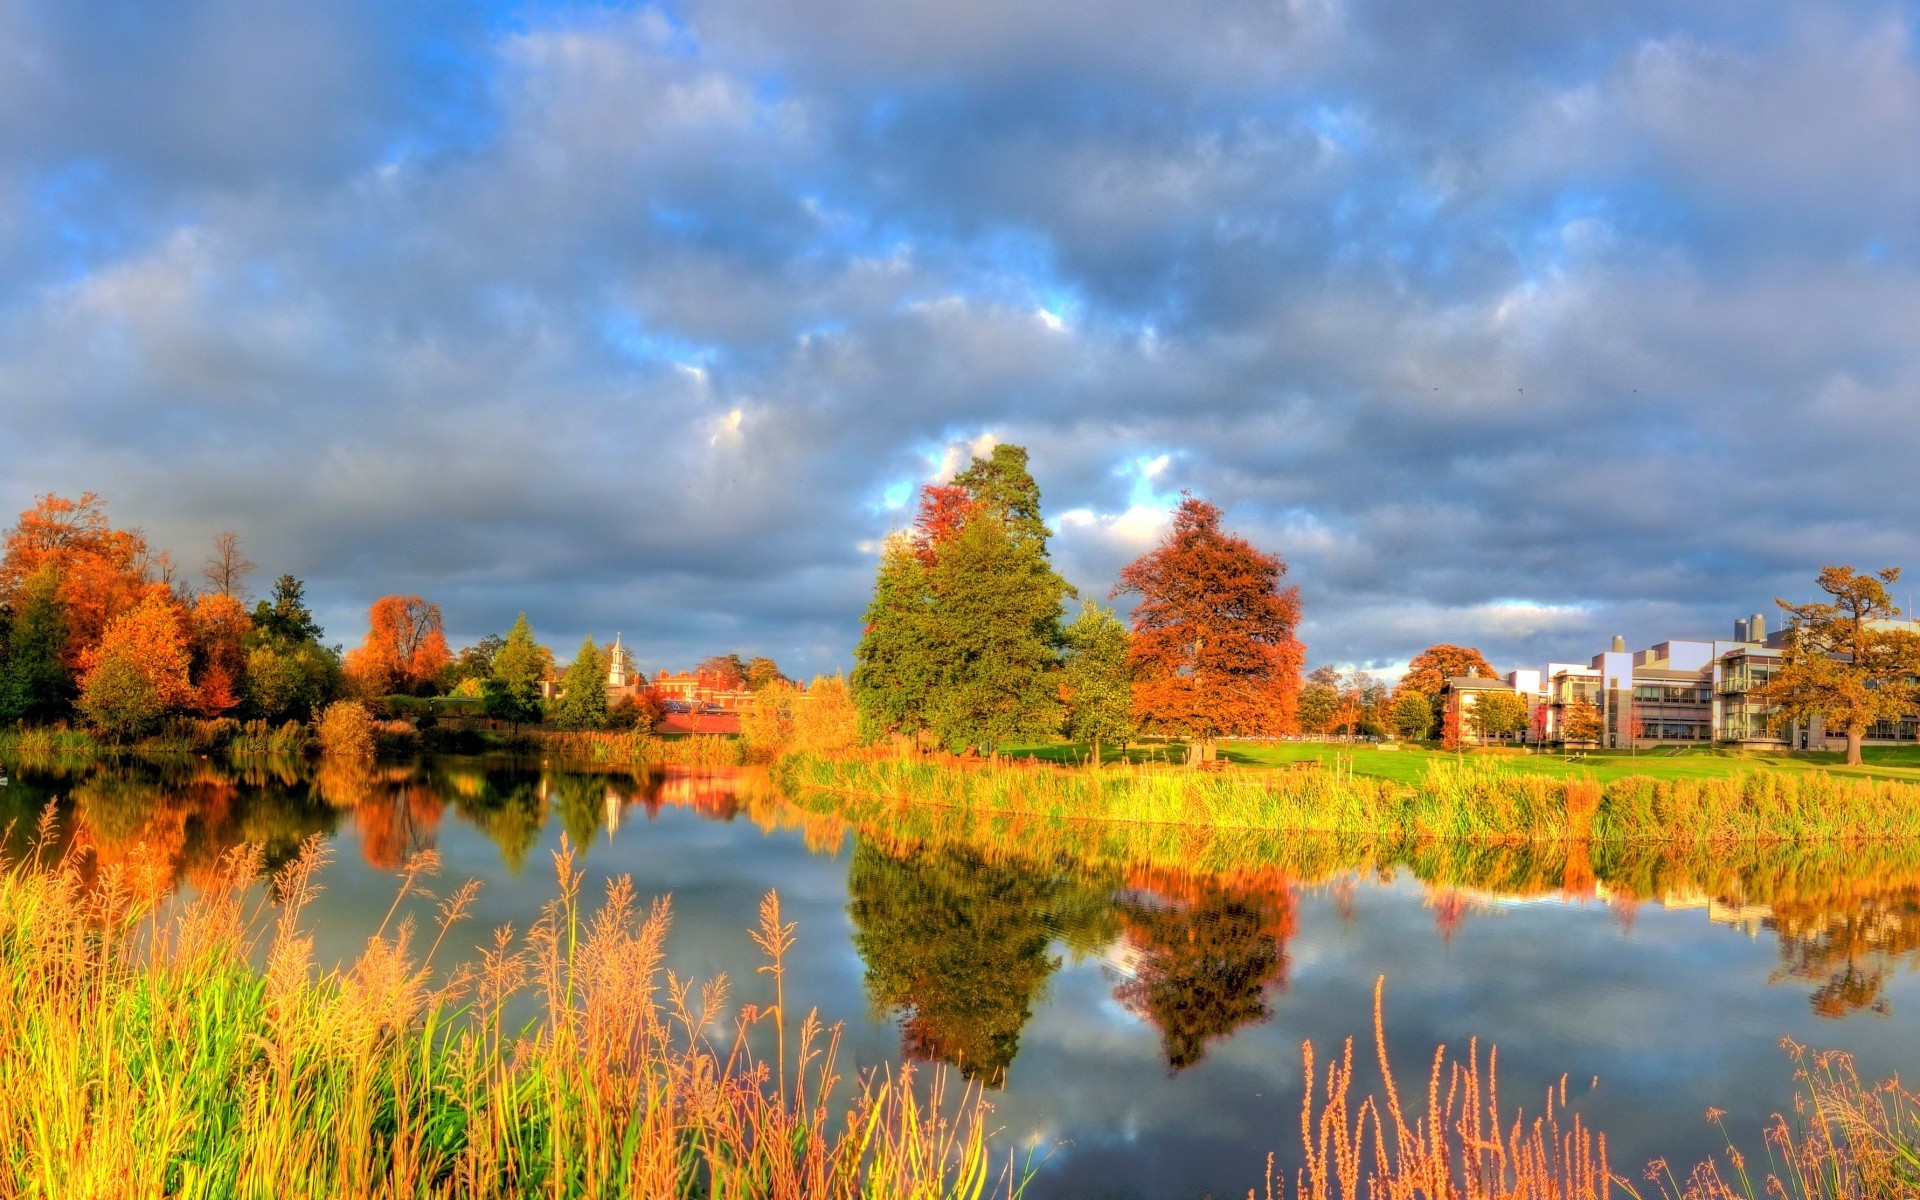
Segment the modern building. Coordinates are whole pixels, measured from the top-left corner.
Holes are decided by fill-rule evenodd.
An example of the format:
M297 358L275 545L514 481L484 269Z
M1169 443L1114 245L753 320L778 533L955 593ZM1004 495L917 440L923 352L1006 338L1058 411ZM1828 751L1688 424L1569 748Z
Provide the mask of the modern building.
M1820 722L1775 724L1775 710L1760 705L1752 694L1777 673L1786 648L1785 632L1768 633L1766 618L1757 614L1734 621L1732 639L1669 640L1631 653L1620 636L1586 664L1550 662L1543 671L1523 670L1509 673L1504 681L1475 677L1447 679L1442 694L1449 711L1458 715L1463 741L1475 742L1465 715L1484 692L1503 687L1527 696L1533 715L1527 740L1566 744L1567 713L1587 704L1598 717L1599 736L1583 744L1612 748L1718 743L1803 749L1837 748L1845 741L1839 733L1829 736ZM1868 732L1868 742L1913 741L1920 730L1920 718L1909 717L1897 722L1883 722ZM1887 622L1920 633L1920 621Z

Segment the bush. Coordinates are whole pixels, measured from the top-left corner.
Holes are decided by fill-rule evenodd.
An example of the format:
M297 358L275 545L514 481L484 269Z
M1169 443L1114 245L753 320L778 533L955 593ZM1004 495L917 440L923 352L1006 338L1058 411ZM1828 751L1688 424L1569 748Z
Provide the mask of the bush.
M341 700L328 705L318 718L316 731L322 754L329 756L369 758L375 754L374 721L366 705L356 700Z

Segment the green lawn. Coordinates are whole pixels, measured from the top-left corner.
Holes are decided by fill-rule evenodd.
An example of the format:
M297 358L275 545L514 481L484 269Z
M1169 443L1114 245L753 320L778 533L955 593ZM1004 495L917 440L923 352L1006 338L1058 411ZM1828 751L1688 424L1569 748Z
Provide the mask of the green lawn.
M1721 777L1752 770L1825 770L1840 774L1920 781L1920 745L1865 748L1865 766L1845 768L1840 752L1745 752L1705 747L1663 748L1631 754L1625 751L1586 752L1575 756L1556 753L1466 752L1467 758L1494 763L1515 772L1556 776L1587 775L1606 781L1636 774L1664 779ZM1415 746L1387 748L1365 744L1222 742L1220 756L1234 765L1280 769L1308 759L1349 768L1353 774L1413 783L1422 780L1429 762L1452 753ZM1084 763L1088 751L1082 743L1016 744L1004 749L1009 755L1070 764ZM1179 743L1150 743L1131 747L1126 759L1135 763L1180 762L1185 748ZM1118 762L1121 756L1110 748L1103 753L1103 762Z

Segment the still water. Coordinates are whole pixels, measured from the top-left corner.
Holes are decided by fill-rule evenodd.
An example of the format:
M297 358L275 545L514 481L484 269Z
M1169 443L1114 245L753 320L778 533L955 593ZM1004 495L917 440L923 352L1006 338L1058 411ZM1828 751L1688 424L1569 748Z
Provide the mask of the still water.
M672 896L671 967L686 976L729 975L745 1001L763 984L747 931L763 893L775 889L800 938L788 979L788 998L842 1024L855 1067L913 1059L948 1062L987 1087L1007 1143L1047 1148L1035 1195L1046 1197L1239 1197L1262 1179L1269 1150L1287 1170L1298 1145L1302 1041L1331 1054L1350 1035L1370 1059L1373 983L1386 976L1390 1051L1403 1078L1422 1079L1436 1044L1498 1043L1502 1100L1526 1103L1565 1074L1576 1109L1608 1136L1614 1170L1632 1176L1656 1154L1683 1166L1725 1145L1702 1113L1717 1105L1732 1132L1754 1135L1794 1094L1781 1038L1855 1052L1865 1074L1920 1076L1920 848L1810 858L1789 850L1697 865L1659 860L1536 864L1466 852L1398 864L1359 862L1306 876L1274 863L1225 877L901 845L799 811L752 773L577 774L526 762L446 759L369 769L237 769L206 763L62 771L10 765L0 816L15 855L44 810L56 812L62 832L108 862L142 845L163 856L186 891L232 845L257 842L279 863L316 833L330 842L324 894L309 915L322 961L352 959L387 914L406 864L431 850L442 864L431 886L443 896L470 877L485 883L464 936L475 947L503 923L523 931L553 894L552 857L564 836L583 852L589 895L611 876L631 875L641 896Z

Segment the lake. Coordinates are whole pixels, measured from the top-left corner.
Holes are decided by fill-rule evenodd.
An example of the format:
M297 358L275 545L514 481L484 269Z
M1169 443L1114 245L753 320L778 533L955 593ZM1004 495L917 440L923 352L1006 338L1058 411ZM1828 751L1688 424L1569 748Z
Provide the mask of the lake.
M1226 877L928 845L863 834L795 807L756 772L590 774L507 760L441 759L406 765L233 767L205 760L63 771L10 764L0 814L16 857L44 809L104 861L150 847L186 891L233 845L258 842L276 864L316 834L330 843L324 894L308 914L323 963L354 957L387 915L406 867L431 850L441 863L429 886L442 897L469 877L485 884L459 945L476 948L502 923L524 930L554 893L552 856L565 836L582 853L590 897L608 877L631 875L642 898L670 895L674 916L669 965L686 976L730 975L739 1000L765 999L748 931L763 893L775 889L800 938L788 974L788 998L845 1025L845 1050L861 1068L912 1059L949 1063L988 1089L1006 1144L1039 1147L1046 1159L1031 1195L1046 1197L1239 1197L1262 1181L1269 1151L1284 1170L1297 1160L1303 1040L1325 1061L1349 1035L1370 1062L1374 981L1385 976L1388 1042L1403 1088L1419 1094L1436 1045L1498 1044L1501 1101L1538 1111L1537 1096L1565 1076L1572 1106L1608 1137L1613 1169L1636 1179L1646 1159L1664 1155L1679 1169L1725 1145L1703 1114L1714 1105L1751 1150L1771 1113L1791 1109L1794 1079L1781 1039L1856 1053L1864 1074L1920 1076L1920 848L1863 853L1751 852L1688 865L1638 853L1539 868L1521 852L1434 847L1400 862L1360 861L1297 871L1272 861ZM433 898L415 896L402 909L429 920Z

